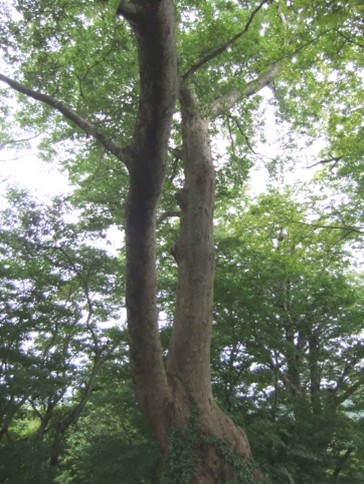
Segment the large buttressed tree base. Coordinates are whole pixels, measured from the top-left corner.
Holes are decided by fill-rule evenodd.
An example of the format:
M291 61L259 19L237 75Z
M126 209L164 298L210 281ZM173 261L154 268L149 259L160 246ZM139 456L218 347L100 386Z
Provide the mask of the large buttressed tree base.
M299 98L306 95L306 84L299 84L301 72L307 69L309 82L313 82L311 69L326 45L331 49L326 58L329 65L340 33L340 50L345 44L355 51L355 31L347 41L349 10L355 7L355 1L338 17L328 4L310 12L301 2L265 0L258 2L231 1L210 3L200 2L175 2L171 0L132 0L113 7L113 15L94 19L90 13L105 8L104 2L74 2L74 7L62 1L57 8L46 0L38 0L22 6L15 1L15 7L23 16L23 23L9 22L8 39L2 39L5 58L15 63L15 74L0 74L0 80L21 94L47 107L46 114L59 113L81 133L126 167L129 179L125 221L127 270L126 279L126 300L132 373L136 398L141 410L149 422L165 459L170 457L170 440L176 432L188 442L192 465L188 475L191 482L210 483L234 480L234 469L222 446L241 457L247 468L247 480L253 460L247 437L218 407L212 395L210 369L210 346L213 318L214 255L213 218L215 195L215 173L210 143L210 125L217 119L233 119L249 108L248 99L274 81L276 94L283 101L293 95L289 115L297 114L298 124L305 124L305 113L300 111ZM165 184L173 122L182 145L174 148L183 171L183 185L175 194L180 220L179 236L172 250L177 267L177 284L174 321L166 363L163 358L159 329L156 225L158 208ZM138 61L138 87L124 78L120 80L124 66L117 63L118 55L130 73ZM20 43L21 36L33 45L28 55L26 41L17 56L13 41ZM32 103L28 122L39 114ZM103 34L107 48L97 47ZM252 477L259 482L263 478L257 470ZM69 38L68 29L77 33L77 38ZM320 109L311 97L312 111ZM69 137L69 126L59 125ZM186 38L187 51L183 52L183 34ZM134 104L135 92L138 96L138 107ZM181 28L176 32L176 17ZM328 21L320 24L320 15ZM278 79L287 78L280 86ZM106 26L111 18L114 26ZM104 109L99 102L103 95ZM191 43L199 53L192 52ZM191 431L195 436L191 445Z

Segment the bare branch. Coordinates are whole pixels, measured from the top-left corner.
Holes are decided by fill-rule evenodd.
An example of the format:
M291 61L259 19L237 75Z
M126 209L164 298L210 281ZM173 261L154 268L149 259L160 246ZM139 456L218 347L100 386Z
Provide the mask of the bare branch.
M338 29L334 29L336 33L346 40L347 42L352 44L356 46L361 48L362 49L364 48L364 44L353 40L341 31Z
M180 147L170 147L169 149L172 154L179 160L183 160L185 155L184 156L183 149L183 148L179 146Z
M250 151L255 155L259 155L254 149L248 137L244 131L243 130L238 119L234 116L229 115L227 116L228 122L228 126L231 139L232 137L231 133L230 122L228 121L232 120L236 126L239 132L244 139Z
M250 26L256 15L265 4L269 3L270 0L262 0L258 6L254 9L249 18L244 28L226 42L194 64L182 75L182 79L186 80L204 65L225 51L240 38L248 32Z
M346 391L336 397L336 404L337 406L343 403L344 402L354 394L357 390L363 386L363 378L362 378L347 388Z
M158 217L156 222L158 226L159 225L162 224L165 220L169 220L168 219L173 217L175 218L179 218L181 215L180 211L174 210L176 211L171 211L173 210L162 213L159 217Z
M350 457L351 453L355 450L355 446L350 446L346 451L339 459L332 475L331 482L337 482L337 479L347 461Z
M355 226L337 225L327 225L312 223L306 222L302 222L290 221L291 224L309 226L307 227L311 227L314 229L320 229L339 230L347 233L351 233L364 234L364 230L360 227Z
M338 162L342 160L344 156L342 155L343 156L332 157L325 159L320 160L317 162L313 164L306 167L306 169L310 169L317 166L321 164L327 164L333 162L335 163L330 167L330 171L334 169Z
M74 110L64 103L49 95L32 89L0 73L0 80L16 91L28 97L41 102L49 106L62 114L67 119L72 122L88 135L92 137L102 145L108 151L117 157L118 159L126 164L125 150L117 145L107 136L97 130L91 122L79 116Z
M6 163L12 161L17 161L27 156L27 153L25 153L17 156L13 156L6 158L2 158L0 159L0 163Z
M355 369L355 367L360 360L361 358L357 356L353 358L352 357L351 361L346 363L342 372L336 383L336 385L334 389L335 394L337 394L340 389L341 391L341 389L345 382L347 377L349 376L351 371Z
M30 141L31 140L36 139L39 135L38 133L37 135L31 136L27 138L10 140L1 142L0 145L0 150L7 148L9 146L26 143Z

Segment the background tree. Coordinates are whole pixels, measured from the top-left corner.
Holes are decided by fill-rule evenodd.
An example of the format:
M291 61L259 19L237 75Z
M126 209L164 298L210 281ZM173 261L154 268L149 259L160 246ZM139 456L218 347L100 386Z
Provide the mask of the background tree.
M79 417L95 385L97 376L102 366L121 342L118 329L102 329L101 324L120 316L116 284L115 259L103 250L95 247L96 239L90 240L92 234L72 223L64 221L69 208L64 200L57 200L52 207L41 207L25 193L12 190L9 195L8 206L0 212L1 310L0 344L1 358L0 374L1 382L0 404L1 412L0 442L2 455L0 473L2 482L49 482L49 476L55 473L66 431Z
M106 481L111 484L115 483L157 482L160 460L157 449L149 432L146 421L138 410L133 396L128 354L126 350L115 353L113 358L103 365L94 390L88 402L81 418L70 428L65 447L65 453L57 480L61 483L76 482L104 483Z
M271 192L244 208L244 217L240 213L223 219L217 231L218 251L215 299L216 336L213 342L213 380L218 401L247 429L255 454L269 465L267 472L274 482L285 482L290 477L292 482L330 482L339 479L360 478L363 468L357 467L356 458L363 450L357 439L361 433L362 417L358 406L363 386L363 344L361 336L361 321L363 296L361 276L352 273L348 260L347 241L358 236L342 227L331 228L313 222L312 204L303 205L293 201L288 195Z
M167 456L170 438L176 429L193 457L185 478L203 482L217 482L232 477L231 466L217 444L222 442L251 464L252 458L247 438L214 403L210 383L210 349L214 260L213 219L215 173L210 145L211 127L230 126L231 138L244 154L242 144L251 145L241 126L243 122L249 125L248 134L260 125L255 115L260 97L254 95L273 82L280 113L297 129L310 125L313 136L328 128L316 122L324 109L327 113L333 106L341 83L335 84L332 95L322 103L319 76L328 73L351 81L351 89L356 92L360 83L357 37L361 8L355 1L336 6L330 2L314 3L261 0L253 5L244 1L189 2L168 0L123 2L117 7L98 0L51 3L47 0L24 3L15 2L4 9L2 42L5 71L0 77L1 81L23 95L24 107L17 116L21 124L44 130L43 149L48 153L56 151L59 141L66 150L63 157L75 179L86 181L100 193L115 188L108 201L125 193L126 170L129 182L125 216L127 270L126 291L131 362L136 397L155 434L163 454ZM156 243L157 213L166 175L172 171L180 220L179 235L173 251L178 270L174 322L165 369L158 329ZM179 155L178 171L167 162L169 146ZM191 443L188 430L196 412L199 420L193 433L199 437ZM109 186L98 178L105 173L120 182ZM75 162L82 154L84 159L80 166ZM124 20L115 19L115 10ZM240 122L231 124L231 115ZM112 214L121 214L117 207ZM173 117L178 108L180 116Z

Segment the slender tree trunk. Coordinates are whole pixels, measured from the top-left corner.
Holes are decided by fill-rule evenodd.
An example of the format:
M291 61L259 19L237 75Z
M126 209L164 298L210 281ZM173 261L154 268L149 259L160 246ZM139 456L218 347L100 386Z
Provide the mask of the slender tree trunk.
M310 386L311 402L313 414L317 416L321 416L322 411L321 404L321 398L320 389L321 381L319 363L319 341L318 334L313 330L309 338L309 353L310 381Z

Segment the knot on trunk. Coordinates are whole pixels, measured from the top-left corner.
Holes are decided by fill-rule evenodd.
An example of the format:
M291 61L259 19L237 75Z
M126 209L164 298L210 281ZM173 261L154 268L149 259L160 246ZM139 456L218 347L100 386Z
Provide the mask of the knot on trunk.
M174 258L177 264L181 261L183 256L182 257L182 252L179 246L178 242L177 241L171 249L171 254Z
M176 192L174 196L178 205L181 209L182 210L186 210L188 203L188 191L186 188L182 188L182 189L177 192Z

